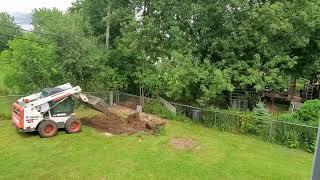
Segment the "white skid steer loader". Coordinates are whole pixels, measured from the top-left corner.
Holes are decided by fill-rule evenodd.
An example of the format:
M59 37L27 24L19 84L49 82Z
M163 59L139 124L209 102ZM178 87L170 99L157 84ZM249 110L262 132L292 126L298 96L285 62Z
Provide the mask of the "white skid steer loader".
M42 92L18 99L17 101L13 103L12 110L12 120L14 125L21 131L25 132L29 132L38 131L40 136L46 138L54 136L57 132L59 128L64 128L69 133L76 133L81 131L81 121L76 118L74 111L75 100L82 102L92 108L104 113L107 111L107 107L104 101L100 98L83 94L81 88L78 86L74 87L68 83L54 88L45 88Z

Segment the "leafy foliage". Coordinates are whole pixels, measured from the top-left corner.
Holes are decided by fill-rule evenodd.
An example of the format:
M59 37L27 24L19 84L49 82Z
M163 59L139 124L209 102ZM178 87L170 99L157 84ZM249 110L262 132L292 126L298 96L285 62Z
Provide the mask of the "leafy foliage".
M143 111L149 113L155 114L158 115L163 118L170 119L174 119L175 117L172 113L163 106L164 105L159 102L160 101L152 100L148 100L145 102L145 106L143 107Z
M256 106L253 110L253 111L255 114L256 115L263 118L269 117L270 114L269 114L268 110L263 102L259 101L261 102L258 102Z
M304 1L297 0L289 1L248 1L242 0L208 1L150 0L146 1L138 0L105 0L99 1L77 0L66 14L55 9L51 10L43 9L33 10L32 21L35 32L34 37L51 45L48 51L53 51L53 69L58 73L53 73L50 78L63 82L68 81L82 86L86 89L94 88L101 89L126 89L134 93L140 85L148 92L183 102L196 101L205 106L210 106L218 94L232 91L235 87L242 86L252 87L259 91L266 88L279 90L287 88L292 79L307 78L315 78L319 71L320 60L319 56L320 2L316 0ZM12 24L12 18L3 15L5 21ZM14 52L19 50L9 48ZM44 35L38 33L50 34ZM105 46L108 41L109 45Z
M7 43L8 41L13 39L16 36L21 34L21 31L20 31L18 26L14 23L14 18L8 14L4 12L0 12L0 52L7 48L8 47ZM1 58L0 60L1 62Z
M117 70L108 66L104 58L106 56L105 50L97 44L96 38L92 37L85 37L83 31L83 25L81 18L78 14L65 14L55 9L51 10L45 9L34 10L32 17L33 23L36 33L27 33L23 34L23 38L17 38L9 42L9 49L1 52L1 59L16 68L6 78L7 85L12 88L16 88L24 93L37 90L40 88L56 86L58 84L68 82L79 85L85 90L114 89L120 89L125 85L121 75L118 74Z
M288 146L288 147L295 148L299 147L304 149L310 152L313 152L315 147L315 143L317 132L317 128L307 127L303 127L295 125L294 124L303 124L312 126L317 127L319 126L320 114L319 110L320 108L320 100L311 100L306 102L305 102L301 109L293 113L289 113L283 114L278 118L281 121L287 122L292 124L287 124L275 123L275 127L274 140L282 143Z
M320 100L308 100L310 101L306 101L302 107L296 113L296 118L300 120L299 121L310 125L319 126L320 118Z
M311 127L306 127L296 124L304 124L297 117L295 114L282 114L277 120L273 120L267 115L258 113L233 110L222 110L211 108L207 109L201 110L202 115L200 120L196 121L208 127L218 128L219 130L228 131L236 133L246 134L258 136L264 140L284 145L293 148L300 148L313 153L315 146L315 142L317 135L317 128ZM192 114L194 109L186 109L178 106L177 111L178 117L173 117L171 113L165 109L161 103L155 100L149 100L146 104L144 111L158 115L164 118L173 119L173 120L188 119L190 113Z
M94 2L86 0L78 1L74 7L74 11L81 12L82 16L88 23L90 31L100 37L104 36L106 27L111 24L111 35L112 47L107 55L113 67L117 67L126 78L130 87L144 86L147 91L156 94L164 95L169 98L181 101L197 100L203 105L209 104L216 96L224 91L232 91L234 87L241 85L253 87L257 90L263 90L267 87L273 89L283 89L287 87L291 79L300 77L311 78L318 74L319 56L318 36L317 32L320 20L317 15L320 9L319 1L315 0L304 2L298 0L290 1L245 1L241 0L213 1L186 1L170 0L158 1L154 0L144 1L139 0L129 1L100 1ZM109 14L107 8L111 8Z
M14 67L7 75L5 79L5 83L10 87L14 89L17 88L17 91L27 92L35 90L39 88L49 87L56 83L54 78L55 76L58 80L61 75L59 72L59 66L54 62L55 54L55 47L51 44L40 44L34 40L40 39L33 34L24 34L22 39L17 38L9 42L9 49L2 52L0 58L10 64L10 66Z
M292 114L286 113L288 114L283 114L278 118L280 121L284 121L284 123L274 123L274 127L275 133L273 133L273 140L282 144L284 144L291 148L302 148L309 152L313 152L315 147L315 143L317 135L317 128L307 127L303 127L295 125L296 124L301 124L305 122L301 122L297 117L296 114L290 113ZM294 123L292 124L285 124L287 123Z

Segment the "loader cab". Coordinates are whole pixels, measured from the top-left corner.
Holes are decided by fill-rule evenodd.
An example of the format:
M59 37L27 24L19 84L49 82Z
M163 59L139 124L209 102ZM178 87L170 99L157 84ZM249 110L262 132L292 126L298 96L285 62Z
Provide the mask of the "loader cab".
M66 100L60 101L51 101L47 103L49 103L50 111L50 115L53 117L59 117L70 116L74 111L75 103L74 99L70 96L65 99ZM45 97L50 96L57 93L64 91L66 89L54 88L46 88L42 90L41 97Z

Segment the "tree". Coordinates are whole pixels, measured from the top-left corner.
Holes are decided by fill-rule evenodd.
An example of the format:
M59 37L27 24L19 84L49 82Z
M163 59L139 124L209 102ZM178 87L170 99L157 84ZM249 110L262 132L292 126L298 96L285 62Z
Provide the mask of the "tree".
M88 25L86 30L88 34L97 36L100 40L102 42L106 45L107 48L112 45L115 40L120 34L120 23L122 23L127 15L130 14L130 10L129 6L130 2L129 0L105 0L97 1L79 0L72 4L74 5L70 9L71 12L79 12L82 16L84 20Z
M48 43L43 44L38 42L39 38L33 34L27 33L22 36L23 39L17 38L9 41L9 49L2 51L0 58L10 66L13 67L11 72L8 74L6 74L5 83L11 88L19 92L27 93L28 92L32 92L41 88L54 86L56 84L56 80L60 80L61 77L59 64L54 62L55 56L55 45Z
M7 48L8 47L7 43L8 41L13 39L16 35L17 36L21 34L21 30L20 32L19 28L14 21L14 18L8 14L4 12L0 12L0 52Z
M18 87L25 92L34 90L45 87L49 87L68 82L76 85L80 85L84 90L97 90L119 89L125 86L125 82L115 69L108 66L104 61L105 53L105 49L98 46L96 37L85 37L83 30L84 24L80 15L75 13L71 14L65 14L55 9L51 10L47 9L39 9L33 11L32 18L34 29L34 33L27 33L23 34L22 38L17 38L10 42L9 50L2 53L2 58L16 67L13 72L14 76L6 77L9 87ZM19 83L10 83L12 78L19 79Z
M94 87L105 88L114 88L129 87L131 92L143 86L146 91L180 101L192 102L197 101L203 105L209 105L217 95L227 91L231 91L238 86L244 86L253 88L257 91L264 91L265 89L280 90L286 89L291 80L301 78L313 78L320 73L319 48L320 2L316 0L305 1L295 0L291 1L241 0L211 1L207 0L195 1L165 0L161 1L153 0L103 0L99 1L79 0L74 3L67 14L56 10L36 9L33 14L33 25L38 37L53 44L55 48L54 62L60 65L64 81L70 81L81 85L87 89ZM50 33L42 36L38 33Z

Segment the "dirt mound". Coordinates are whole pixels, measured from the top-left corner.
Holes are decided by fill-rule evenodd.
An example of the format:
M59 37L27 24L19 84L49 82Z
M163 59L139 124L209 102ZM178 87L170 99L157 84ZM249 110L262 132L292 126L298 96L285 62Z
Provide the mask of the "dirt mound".
M123 118L128 118L128 117L133 115L134 113L137 117L135 118L139 118L141 121L145 121L149 127L157 128L153 126L162 126L166 124L166 120L154 115L142 112L136 114L136 112L135 110L121 105L116 105L118 106L113 106L109 108L108 107L108 111L119 116Z
M107 132L113 134L126 134L130 135L143 131L148 133L152 133L156 132L159 127L165 124L164 122L160 124L156 122L150 121L151 122L145 121L140 119L140 117L139 113L135 113L131 114L126 117L123 117L118 115L114 113L108 112L109 113L94 116L93 118L89 119L83 119L83 124L94 128L102 132Z
M191 149L197 147L199 147L197 141L194 140L189 138L172 138L171 140L170 138L169 144L175 148L181 150Z

